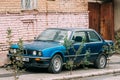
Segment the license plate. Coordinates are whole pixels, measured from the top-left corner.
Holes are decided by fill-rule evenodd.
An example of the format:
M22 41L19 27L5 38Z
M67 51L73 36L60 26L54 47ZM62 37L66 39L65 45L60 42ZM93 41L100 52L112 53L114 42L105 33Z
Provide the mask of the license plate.
M29 58L23 58L23 61L29 62Z
M29 62L29 58L22 58L22 62L23 61ZM18 57L16 57L16 60L20 60L20 58Z

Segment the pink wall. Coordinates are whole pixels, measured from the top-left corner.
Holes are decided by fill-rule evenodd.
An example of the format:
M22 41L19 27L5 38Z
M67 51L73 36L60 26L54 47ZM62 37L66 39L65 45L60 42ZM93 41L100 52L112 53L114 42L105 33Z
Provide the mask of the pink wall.
M12 40L16 42L17 40L18 42L19 38L23 38L23 40L33 40L35 36L37 36L42 31L46 28L55 27L75 27L88 28L88 13L86 12L82 12L84 13L69 13L71 14L67 13L52 13L44 14L46 13L41 13L37 15L12 15L14 14L8 15L0 15L0 56L2 56L2 58L0 58L0 66L4 65L6 63L7 59L6 55L7 53L6 43L7 37L6 39L7 35L6 33L8 28L9 26L12 29L13 33L12 32L13 37ZM6 46L3 46L4 45Z

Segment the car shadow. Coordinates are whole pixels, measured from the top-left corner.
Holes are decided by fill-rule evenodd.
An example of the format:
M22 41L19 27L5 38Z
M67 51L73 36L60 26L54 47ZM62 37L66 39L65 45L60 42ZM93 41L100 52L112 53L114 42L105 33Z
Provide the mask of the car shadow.
M48 70L46 68L42 68L30 67L31 68L26 68L25 71L31 73L48 73Z
M35 73L43 73L52 74L50 73L49 73L47 68L39 68L32 67L28 68L25 70L27 74L28 72L29 74L32 73L30 74ZM92 65L88 65L86 66L80 65L80 66L72 69L73 71L76 70L83 70L90 69L94 69L96 68ZM69 71L71 70L65 68L65 65L62 70L63 73Z
M53 73L49 73L47 68L41 68L29 67L31 68L23 69L24 71L20 74L23 75L36 74L51 74ZM73 68L72 72L73 71L82 70L90 69L94 69L94 66L93 65L85 66L85 67L82 65L78 66L80 67ZM7 73L0 74L0 78L9 77L11 77L15 75L11 72L9 73L5 72ZM63 68L61 72L61 73L58 74L67 73L71 70L69 70L64 67ZM4 67L3 69L5 69Z

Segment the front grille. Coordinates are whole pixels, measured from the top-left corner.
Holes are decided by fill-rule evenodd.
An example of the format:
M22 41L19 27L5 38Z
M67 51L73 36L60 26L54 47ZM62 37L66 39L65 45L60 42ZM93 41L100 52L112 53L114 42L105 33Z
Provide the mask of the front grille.
M26 56L32 55L33 51L34 50L24 50L23 56L24 55L28 55Z

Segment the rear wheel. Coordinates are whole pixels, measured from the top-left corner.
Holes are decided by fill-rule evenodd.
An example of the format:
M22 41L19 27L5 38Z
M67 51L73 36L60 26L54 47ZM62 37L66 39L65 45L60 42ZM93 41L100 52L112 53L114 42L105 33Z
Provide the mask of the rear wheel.
M48 69L48 71L53 73L57 73L61 72L63 62L62 57L58 54L56 54L52 59L50 63L50 65Z
M95 66L96 68L101 69L105 68L107 63L107 59L105 55L101 55L96 59Z

